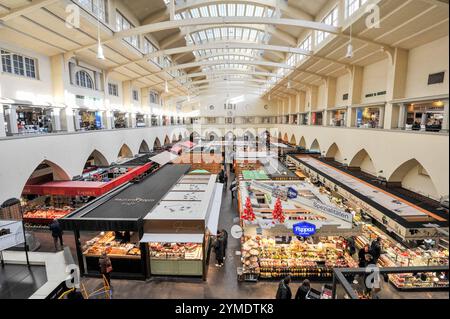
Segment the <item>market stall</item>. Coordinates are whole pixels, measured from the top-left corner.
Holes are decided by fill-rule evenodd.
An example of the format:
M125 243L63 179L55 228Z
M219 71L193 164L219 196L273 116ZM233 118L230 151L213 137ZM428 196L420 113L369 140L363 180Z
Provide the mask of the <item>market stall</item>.
M239 208L244 235L242 239L242 271L240 277L244 280L253 281L259 279L277 279L290 275L295 278L305 278L317 280L328 280L332 277L333 267L353 267L358 265L346 251L344 238L359 234L361 229L353 224L352 215L344 211L332 201L322 188L317 187L307 181L242 180L241 180L239 184Z
M99 276L98 260L102 252L106 252L112 261L113 269L112 278L143 279L148 276L148 247L140 242L143 232L143 217L154 208L171 187L190 169L190 165L172 165L168 164L147 177L139 183L127 183L96 199L86 206L61 219L60 222L64 230L73 231L77 248L77 254L81 272L84 275ZM84 242L80 239L93 233L98 233Z
M211 235L216 235L219 216L222 190L222 184L216 184L216 175L206 174L189 174L180 179L152 211L144 218L144 227L145 233L140 242L147 244L150 252L149 257L150 271L152 275L189 276L201 277L206 281Z

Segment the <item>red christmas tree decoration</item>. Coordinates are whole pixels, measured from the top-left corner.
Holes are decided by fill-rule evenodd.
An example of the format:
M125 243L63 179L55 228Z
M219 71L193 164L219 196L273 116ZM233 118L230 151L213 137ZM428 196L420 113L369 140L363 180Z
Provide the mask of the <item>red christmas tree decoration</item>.
M276 220L280 222L280 223L284 223L285 222L285 218L282 207L280 198L278 198L275 204L274 210L273 210L272 214L272 218L274 221Z
M251 222L255 220L256 218L256 217L253 210L250 199L251 198L247 197L244 210L242 217L244 220L251 221Z

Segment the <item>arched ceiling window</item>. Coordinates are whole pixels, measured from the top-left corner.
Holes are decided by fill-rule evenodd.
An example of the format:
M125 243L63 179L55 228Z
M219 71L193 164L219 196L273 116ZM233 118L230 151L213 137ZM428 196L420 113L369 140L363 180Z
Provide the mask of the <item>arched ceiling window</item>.
M204 17L216 17L237 16L260 17L265 17L272 18L275 14L275 10L271 7L267 7L258 5L241 3L221 3L217 4L214 4L191 8L184 11L176 14L175 17L176 20L188 19Z

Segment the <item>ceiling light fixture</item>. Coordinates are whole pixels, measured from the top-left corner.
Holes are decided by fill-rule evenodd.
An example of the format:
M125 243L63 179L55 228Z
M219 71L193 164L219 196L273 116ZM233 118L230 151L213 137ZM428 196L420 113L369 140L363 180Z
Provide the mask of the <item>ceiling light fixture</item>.
M97 59L101 60L105 60L104 51L101 43L100 30L100 10L98 9L97 12L97 30L98 40L97 55ZM99 0L97 0L97 8L99 8L100 8L99 4Z
M350 25L350 40L348 45L347 48L346 58L348 59L352 59L354 54L353 50L352 37L352 22Z
M169 93L169 87L167 79L165 82L165 93Z
M291 82L289 79L287 83L287 88L290 89L291 89L292 85L291 86Z

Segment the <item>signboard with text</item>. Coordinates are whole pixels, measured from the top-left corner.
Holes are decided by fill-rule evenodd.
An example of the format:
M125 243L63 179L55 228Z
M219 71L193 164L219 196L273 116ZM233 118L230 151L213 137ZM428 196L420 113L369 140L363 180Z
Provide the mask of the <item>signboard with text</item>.
M0 221L0 251L8 249L18 245L24 243L24 236L23 229L21 221Z
M316 227L316 225L310 223L304 222L299 222L301 223L294 224L293 227L293 231L296 236L299 236L304 238L309 237L315 234L317 230Z

